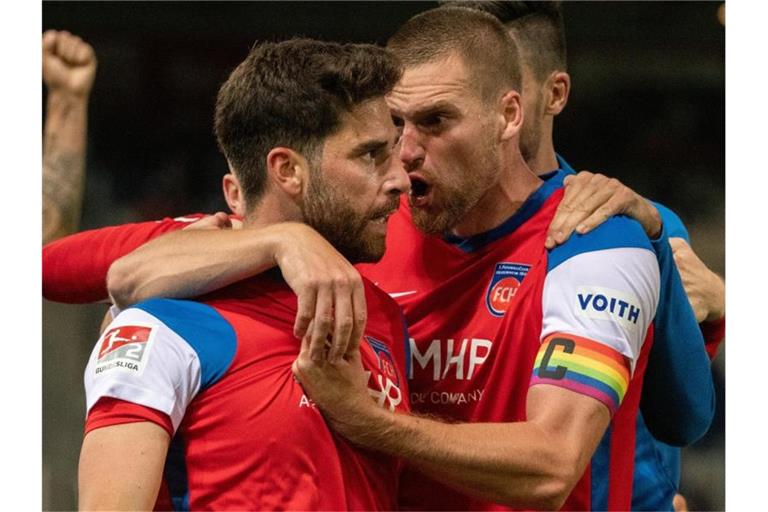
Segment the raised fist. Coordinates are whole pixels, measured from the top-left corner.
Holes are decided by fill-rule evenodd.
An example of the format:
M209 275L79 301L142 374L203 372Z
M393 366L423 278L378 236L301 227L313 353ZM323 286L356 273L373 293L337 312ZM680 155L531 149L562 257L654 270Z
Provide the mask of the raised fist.
M42 43L42 70L43 80L51 93L61 93L73 96L86 98L89 94L95 77L97 63L93 48L79 37L65 31L48 30L43 34Z

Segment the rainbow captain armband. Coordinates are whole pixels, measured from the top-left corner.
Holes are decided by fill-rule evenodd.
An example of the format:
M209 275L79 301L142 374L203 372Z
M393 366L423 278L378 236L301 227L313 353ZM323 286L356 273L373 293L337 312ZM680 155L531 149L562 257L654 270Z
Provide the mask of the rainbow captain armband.
M592 397L605 404L612 416L619 406L628 388L630 377L630 359L611 347L595 341L570 334L554 333L545 338L535 360L530 385L547 384L558 386Z

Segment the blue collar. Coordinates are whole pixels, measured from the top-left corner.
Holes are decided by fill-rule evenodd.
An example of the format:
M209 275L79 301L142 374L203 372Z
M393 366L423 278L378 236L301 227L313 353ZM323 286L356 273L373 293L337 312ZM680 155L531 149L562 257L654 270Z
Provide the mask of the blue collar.
M444 241L467 253L476 251L486 245L506 236L514 231L532 217L541 207L544 203L558 188L562 187L563 180L567 173L563 168L540 178L546 180L537 190L533 192L518 210L510 217L500 225L488 231L465 238L452 235L445 235Z
M560 155L556 153L556 157L559 168L558 170L561 170L568 174L575 174L576 172L570 165L568 162L563 159ZM542 179L546 179L543 177L542 175Z

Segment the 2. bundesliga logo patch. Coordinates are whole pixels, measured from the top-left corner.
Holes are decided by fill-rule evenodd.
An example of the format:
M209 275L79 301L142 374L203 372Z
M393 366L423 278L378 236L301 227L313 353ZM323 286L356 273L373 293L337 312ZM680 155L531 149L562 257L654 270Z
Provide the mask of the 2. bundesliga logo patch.
M152 326L132 325L134 326L122 326L111 329L105 333L99 345L95 373L97 375L113 368L139 375L142 373L147 361L150 344L154 337Z
M495 270L487 291L486 298L486 305L489 312L496 317L503 317L507 310L517 290L530 269L530 265L506 262L496 263Z

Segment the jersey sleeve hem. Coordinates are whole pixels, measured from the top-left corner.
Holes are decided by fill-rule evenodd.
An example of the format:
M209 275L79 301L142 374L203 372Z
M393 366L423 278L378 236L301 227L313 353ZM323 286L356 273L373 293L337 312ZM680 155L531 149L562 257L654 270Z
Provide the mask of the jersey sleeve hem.
M156 409L144 406L123 400L109 397L103 397L92 407L88 415L85 426L85 434L97 429L115 425L142 422L152 422L163 428L173 438L174 430L170 416Z
M171 418L173 430L177 429L184 414L177 410L175 398L161 395L155 390L145 389L137 386L133 386L124 382L105 381L94 386L92 390L88 392L89 404L87 413L90 416L92 410L102 399L109 398L129 402L136 405L151 408L159 411L167 415Z

